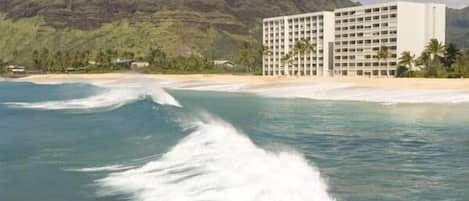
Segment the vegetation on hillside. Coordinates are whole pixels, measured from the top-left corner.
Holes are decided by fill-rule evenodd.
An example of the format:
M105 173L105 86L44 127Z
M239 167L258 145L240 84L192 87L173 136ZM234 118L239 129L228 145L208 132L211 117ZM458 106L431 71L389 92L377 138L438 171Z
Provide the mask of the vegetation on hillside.
M353 5L350 0L312 0L308 1L300 0L277 1L263 0L250 1L240 0L180 0L176 1L168 0L114 0L110 1L68 0L0 0L0 53L0 57L6 61L24 65L30 65L31 50L47 48L52 51L72 52L90 50L94 55L99 50L115 49L121 52L126 51L134 52L137 56L146 54L151 47L159 46L171 57L196 55L219 59L236 60L239 56L239 46L243 41L247 41L255 46L259 46L261 35L261 19L278 15L293 14L321 10L330 10L336 7L343 7Z
M173 56L169 55L161 48L157 47L151 48L144 53L129 51L123 51L116 49L110 49L93 51L89 50L65 51L58 50L54 51L47 48L32 51L26 63L31 63L27 68L28 71L40 73L100 73L120 71L129 71L131 70L146 73L170 73L174 74L185 73L241 73L260 74L261 70L262 56L265 51L262 46L258 46L244 41L239 50L239 56L235 61L235 65L215 65L214 59L204 56L194 54L187 56ZM15 65L15 63L11 63L0 60L0 70L5 73L7 65ZM148 66L140 67L133 69L131 67L132 62L148 63Z

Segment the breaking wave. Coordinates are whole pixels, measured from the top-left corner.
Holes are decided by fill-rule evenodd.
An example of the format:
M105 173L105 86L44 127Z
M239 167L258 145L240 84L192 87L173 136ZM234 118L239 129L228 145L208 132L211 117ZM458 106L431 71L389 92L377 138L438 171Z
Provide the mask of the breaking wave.
M109 165L111 166L98 167L82 168L70 169L66 169L66 171L79 172L107 172L118 171L127 170L133 168L133 166L114 165Z
M129 87L123 86L119 87L107 87L97 94L89 97L76 99L55 101L37 102L30 103L22 102L16 102L4 103L7 105L17 108L21 108L43 110L67 110L90 111L94 111L98 109L105 110L111 110L116 109L133 102L149 98L154 102L163 105L167 105L181 107L178 101L173 98L172 96L162 89L158 87L138 86L133 86Z
M299 154L287 152L274 153L259 148L245 136L230 125L224 122L212 118L194 123L194 132L187 137L160 158L141 167L119 172L111 173L105 178L96 181L102 188L98 195L107 196L129 194L138 200L147 201L183 201L206 200L243 201L329 201L334 200L327 194L327 186L323 181L318 170L310 166L304 158Z
M353 86L352 84L328 84L315 84L293 85L249 90L249 92L260 95L269 97L288 98L301 98L319 100L346 101L359 101L368 102L389 103L393 104L398 103L436 103L440 104L447 103L464 103L469 102L469 91L453 90L423 90L401 89L366 88Z

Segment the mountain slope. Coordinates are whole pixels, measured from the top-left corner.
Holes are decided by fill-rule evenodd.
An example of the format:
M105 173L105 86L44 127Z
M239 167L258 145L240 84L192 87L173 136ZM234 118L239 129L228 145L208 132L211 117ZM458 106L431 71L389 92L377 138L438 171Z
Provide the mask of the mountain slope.
M458 47L463 48L469 48L469 7L467 7L459 10L455 9L448 9L447 14L447 27L448 25L447 32L448 37L447 41L452 43L457 44Z
M353 5L349 0L0 0L0 57L6 60L25 61L29 57L33 49L48 48L54 50L69 51L89 49L94 50L113 48L120 50L130 50L143 55L150 47L159 46L172 55L201 54L215 58L227 58L234 57L237 53L238 46L240 41L255 41L260 38L260 22L262 18L281 15L321 10L330 10L336 7L343 7Z

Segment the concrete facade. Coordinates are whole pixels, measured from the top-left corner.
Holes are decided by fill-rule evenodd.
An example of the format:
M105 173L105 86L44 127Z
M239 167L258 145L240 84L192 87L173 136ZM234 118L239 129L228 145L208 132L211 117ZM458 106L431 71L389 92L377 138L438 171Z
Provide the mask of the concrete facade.
M277 17L265 19L263 23L263 44L272 52L263 57L263 74L267 75L334 76L395 76L397 72L399 55L406 50L417 56L421 54L428 42L434 38L442 42L446 41L446 8L445 4L423 3L417 3L398 1L385 3L337 9L333 12L321 12L298 15ZM307 55L295 55L293 62L282 62L282 57L290 51L295 42L301 39L308 39L315 47L315 51ZM389 50L389 59L379 59L377 55L380 48L385 47Z
M270 18L263 20L263 45L268 49L269 53L264 55L263 60L263 75L287 75L310 76L323 76L330 75L330 70L332 67L332 48L334 37L329 33L334 31L334 16L333 12L318 12L305 14ZM293 55L290 61L286 61L281 59L293 49L296 42L301 40L305 40L310 42L313 46L313 50L303 54L298 53Z

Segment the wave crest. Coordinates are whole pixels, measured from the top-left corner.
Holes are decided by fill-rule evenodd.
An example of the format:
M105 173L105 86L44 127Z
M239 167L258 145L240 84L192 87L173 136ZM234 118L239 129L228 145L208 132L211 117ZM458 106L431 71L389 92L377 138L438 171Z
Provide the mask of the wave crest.
M133 102L147 98L151 98L156 103L163 105L167 105L181 107L178 101L161 88L154 86L143 86L135 86L127 87L123 86L113 87L107 87L103 89L103 91L95 95L89 97L76 99L56 101L35 102L31 103L23 102L16 102L4 103L7 105L17 108L44 110L67 110L90 111L95 111L96 109L107 110L111 110L116 109Z
M114 173L96 182L103 188L99 193L104 196L122 194L133 194L137 200L150 201L162 200L169 201L210 200L243 201L270 201L274 200L297 201L329 201L334 200L327 194L327 187L321 178L319 172L308 164L304 158L298 154L285 152L277 153L268 152L257 147L246 137L230 125L219 120L212 120L195 122L196 130L160 158L141 167L121 172Z

